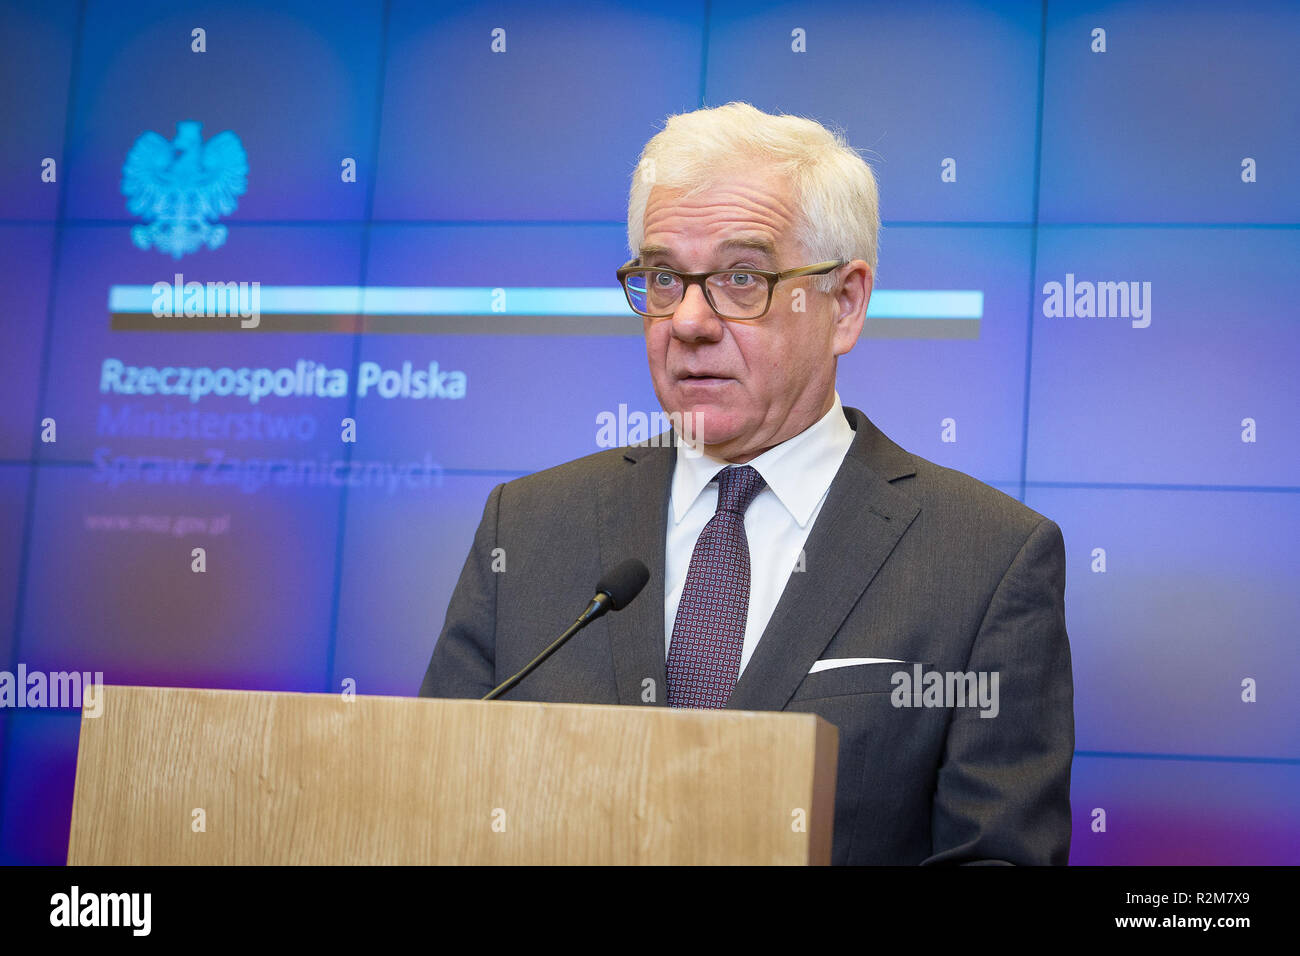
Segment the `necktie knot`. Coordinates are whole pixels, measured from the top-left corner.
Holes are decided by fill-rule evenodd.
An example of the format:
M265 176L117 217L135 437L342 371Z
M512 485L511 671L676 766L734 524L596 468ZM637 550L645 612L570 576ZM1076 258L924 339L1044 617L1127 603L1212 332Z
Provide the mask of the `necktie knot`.
M719 485L717 512L728 511L743 515L754 499L767 484L757 470L750 465L726 467L716 475Z

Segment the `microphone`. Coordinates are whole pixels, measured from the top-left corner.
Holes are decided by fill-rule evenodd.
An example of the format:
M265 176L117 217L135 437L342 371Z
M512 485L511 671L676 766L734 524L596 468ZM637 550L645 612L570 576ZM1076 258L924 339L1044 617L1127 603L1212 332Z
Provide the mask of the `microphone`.
M649 579L649 570L643 562L637 559L627 559L603 574L597 583L596 593L584 611L570 627L516 674L500 684L480 700L495 700L514 687L588 624L611 610L620 610L629 604L642 590Z

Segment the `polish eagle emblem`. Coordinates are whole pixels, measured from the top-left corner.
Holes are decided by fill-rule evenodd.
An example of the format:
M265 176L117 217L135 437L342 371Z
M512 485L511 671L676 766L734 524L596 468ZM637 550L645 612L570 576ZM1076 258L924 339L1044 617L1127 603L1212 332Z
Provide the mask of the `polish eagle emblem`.
M246 153L238 137L232 131L223 131L204 143L201 134L202 122L189 120L178 122L176 137L170 142L154 131L144 132L132 146L125 161L121 188L129 212L144 219L146 224L133 226L130 234L134 245L143 250L154 248L177 259L204 246L214 250L226 242L228 229L214 220L236 210L238 197L246 191L248 167Z

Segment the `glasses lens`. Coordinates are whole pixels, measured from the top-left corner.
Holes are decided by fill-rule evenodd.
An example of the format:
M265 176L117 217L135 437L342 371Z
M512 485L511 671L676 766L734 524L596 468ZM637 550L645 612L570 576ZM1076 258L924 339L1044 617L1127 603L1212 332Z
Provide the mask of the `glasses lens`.
M766 277L755 273L739 271L715 274L707 280L711 295L718 313L726 318L745 319L758 317L767 307L769 296L769 285Z
M718 314L725 318L738 319L751 319L761 316L769 303L769 283L765 276L753 272L734 271L712 275L707 281L709 296ZM684 283L678 276L665 271L646 270L629 273L623 281L630 304L637 313L650 316L665 316L674 313L683 299Z
M624 283L632 308L640 314L656 316L670 314L675 311L683 296L683 283L678 277L670 273L648 270L630 273L625 278Z

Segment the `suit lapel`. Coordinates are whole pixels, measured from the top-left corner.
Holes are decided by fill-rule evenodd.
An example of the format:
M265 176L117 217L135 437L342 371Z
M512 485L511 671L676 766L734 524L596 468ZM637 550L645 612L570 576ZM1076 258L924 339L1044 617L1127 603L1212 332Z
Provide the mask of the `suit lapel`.
M916 473L910 456L878 430L861 411L846 406L845 412L856 434L805 545L805 571L792 573L775 611L726 707L733 709L782 710L920 510L918 505L890 482ZM668 445L659 447L633 446L624 450L621 473L600 488L602 568L611 567L630 556L642 559L651 572L645 593L622 610L605 616L620 704L667 706L664 618L667 517L677 450ZM642 700L647 677L655 683L653 701Z
M782 710L921 509L890 481L916 473L910 456L879 431L859 409L844 408L856 433L805 545L805 571L792 573L776 608L726 707L731 709ZM663 536L657 550L662 570Z
M651 574L643 594L620 611L605 615L615 672L619 705L666 705L667 690L664 634L666 524L676 452L674 447L633 446L625 449L619 478L601 487L600 551L602 568L609 568L626 559L635 557L645 562ZM652 680L653 698L644 701L645 679Z

